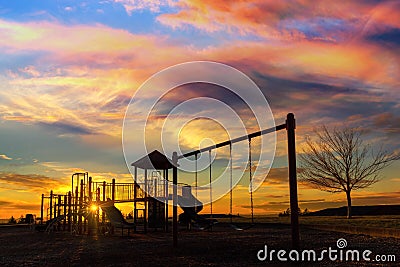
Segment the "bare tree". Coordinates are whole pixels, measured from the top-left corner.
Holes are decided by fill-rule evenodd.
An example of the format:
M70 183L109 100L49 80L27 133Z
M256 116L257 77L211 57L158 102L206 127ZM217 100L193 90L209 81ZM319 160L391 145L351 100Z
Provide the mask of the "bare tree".
M345 192L347 199L347 217L351 219L351 191L368 187L381 179L379 174L382 169L386 167L392 162L399 159L399 155L386 153L381 147L375 154L370 144L365 144L361 137L362 131L353 128L333 129L331 130L324 126L320 129L314 131L316 135L316 142L310 138L306 138L306 147L300 155L300 163L302 170L299 174L300 180L304 181L321 190L334 193L339 192Z

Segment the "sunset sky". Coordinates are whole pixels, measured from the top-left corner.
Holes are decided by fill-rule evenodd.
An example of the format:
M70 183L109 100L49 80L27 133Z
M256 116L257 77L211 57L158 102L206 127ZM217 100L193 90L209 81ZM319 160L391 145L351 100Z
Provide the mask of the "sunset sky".
M152 75L169 66L189 61L204 60L220 62L234 67L251 77L268 100L277 125L283 123L288 112L293 112L297 120L297 147L301 150L305 136L323 122L328 126L351 126L364 128L366 141L374 147L382 145L390 152L400 152L400 1L283 1L261 0L222 1L202 0L106 0L102 1L28 0L0 0L0 219L27 213L39 214L41 194L52 190L64 194L70 187L70 177L76 171L88 171L95 180L133 181L124 160L121 142L123 120L127 106L139 86ZM263 186L254 193L255 214L275 214L288 208L286 131L277 134L276 158ZM365 190L353 192L353 205L400 204L400 162L396 162L382 172L382 181ZM311 210L345 205L345 195L325 193L299 183L299 207ZM164 106L171 107L188 98L203 96L230 99L233 106L240 109L238 104L214 86L199 85L180 89L163 99ZM209 137L222 142L225 138L224 131L214 125L193 123L182 133L182 147L189 149L197 148L201 139ZM234 191L234 213L249 213L247 183L243 182ZM214 212L229 213L228 198L215 202ZM248 114L244 111L240 117L246 121Z

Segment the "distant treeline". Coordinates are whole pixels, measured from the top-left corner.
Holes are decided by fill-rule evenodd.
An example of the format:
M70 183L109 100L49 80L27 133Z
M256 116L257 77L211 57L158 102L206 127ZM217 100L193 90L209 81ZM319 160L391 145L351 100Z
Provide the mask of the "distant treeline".
M358 216L370 216L393 215L400 215L400 205L375 205L373 206L353 206L352 211L353 215ZM347 206L336 208L329 208L313 212L308 212L307 216L347 216Z
M288 216L291 214L291 211L289 207L288 209L278 214L279 217L283 217ZM304 210L301 210L299 207L298 212L298 213L300 216L307 215L310 213L306 207Z

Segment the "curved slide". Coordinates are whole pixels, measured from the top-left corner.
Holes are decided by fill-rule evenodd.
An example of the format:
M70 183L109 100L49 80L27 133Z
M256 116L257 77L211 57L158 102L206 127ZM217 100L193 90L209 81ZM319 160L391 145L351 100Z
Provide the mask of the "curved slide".
M201 222L208 221L197 214L203 209L203 203L199 200L194 197L191 191L191 187L189 186L184 186L182 189L182 196L178 196L178 204L181 208L183 211L183 213L179 215L179 221L183 223L189 224L192 222Z
M179 220L180 222L189 223L192 221L196 222L200 220L205 220L200 216L198 214L203 208L203 203L201 202L193 196L191 197L193 198L186 198L182 196L178 196L178 203L181 208L183 211L183 213L179 215Z

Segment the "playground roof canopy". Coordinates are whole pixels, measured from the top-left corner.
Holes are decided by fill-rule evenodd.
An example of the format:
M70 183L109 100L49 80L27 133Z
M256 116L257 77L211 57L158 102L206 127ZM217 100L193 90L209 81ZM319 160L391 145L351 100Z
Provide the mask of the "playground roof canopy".
M154 151L136 161L136 162L131 163L131 166L137 167L143 169L153 169L160 170L173 168L172 160L167 157L163 154L157 150L154 150Z

